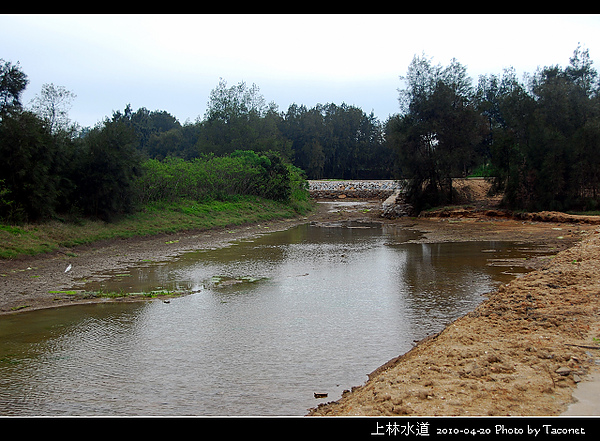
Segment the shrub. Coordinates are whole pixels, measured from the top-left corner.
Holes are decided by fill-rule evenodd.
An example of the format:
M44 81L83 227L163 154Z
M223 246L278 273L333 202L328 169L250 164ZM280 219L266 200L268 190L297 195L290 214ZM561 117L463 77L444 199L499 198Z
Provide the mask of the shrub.
M142 175L138 178L136 186L140 204L159 201L173 202L182 199L191 199L201 201L229 199L237 195L253 195L277 201L290 201L291 197L302 198L307 189L306 180L301 170L284 162L278 154L270 152L260 155L252 151L243 151L239 150L229 155L219 157L212 155L208 155L188 161L179 158L169 157L163 160L149 159L142 164Z

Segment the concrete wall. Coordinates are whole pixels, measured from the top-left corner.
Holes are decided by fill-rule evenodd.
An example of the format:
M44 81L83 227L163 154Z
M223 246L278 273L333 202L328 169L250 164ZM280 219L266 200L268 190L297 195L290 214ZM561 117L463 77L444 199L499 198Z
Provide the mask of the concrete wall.
M340 181L314 180L309 182L309 192L312 197L320 199L335 199L348 197L351 198L363 198L386 199L401 187L398 181L390 180L354 180Z

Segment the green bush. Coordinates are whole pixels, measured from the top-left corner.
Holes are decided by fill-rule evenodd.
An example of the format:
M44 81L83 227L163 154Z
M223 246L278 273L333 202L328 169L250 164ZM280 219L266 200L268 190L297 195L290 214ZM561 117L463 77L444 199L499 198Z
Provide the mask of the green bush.
M270 152L260 155L252 151L239 151L220 157L209 155L187 161L180 158L170 157L163 160L151 159L142 163L142 173L136 182L139 203L143 205L151 202L162 201L173 202L180 199L190 199L199 201L220 200L227 200L238 195L253 195L273 200L289 202L293 196L302 199L306 195L307 183L302 171L284 162L278 154Z

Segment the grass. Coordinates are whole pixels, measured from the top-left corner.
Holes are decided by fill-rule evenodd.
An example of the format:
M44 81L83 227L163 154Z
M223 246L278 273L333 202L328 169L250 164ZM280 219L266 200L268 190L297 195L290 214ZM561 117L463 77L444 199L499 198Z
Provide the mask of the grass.
M114 222L108 223L99 220L79 219L70 222L54 220L43 223L14 226L0 224L0 259L10 259L25 255L35 255L54 251L63 248L106 240L177 232L189 230L205 230L292 217L306 213L310 208L311 204L309 200L291 203L283 203L253 196L238 196L225 201L216 201L200 202L183 199L173 203L160 202L147 205L141 209Z
M123 291L106 291L84 292L81 296L85 298L107 298L111 299L131 297L156 298L167 298L176 297L180 296L184 294L183 292L174 291L170 291L160 291L138 292L130 293Z
M58 291L49 291L50 294L55 294L66 295L76 300L91 299L118 299L127 298L136 299L140 298L151 299L161 298L165 301L169 301L167 299L178 297L187 294L183 291L159 290L136 292L127 292L122 290L114 291L105 290L91 291L78 291L74 290L64 291L56 290ZM13 310L17 310L29 307L29 305L24 305L22 306L14 307Z

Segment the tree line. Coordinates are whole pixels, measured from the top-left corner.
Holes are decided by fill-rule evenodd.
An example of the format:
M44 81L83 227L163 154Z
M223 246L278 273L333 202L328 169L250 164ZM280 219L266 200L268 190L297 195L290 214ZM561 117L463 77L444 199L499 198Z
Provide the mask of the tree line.
M212 152L180 157L170 150L151 158L148 152L157 138L185 135L185 128L166 112L149 112L142 108L133 114L129 106L122 112L118 111L94 127L82 129L69 121L67 112L72 94L63 88L45 84L42 93L34 99L31 109L26 109L21 102L21 95L29 81L18 65L0 59L0 218L3 222L17 223L67 217L76 219L86 216L110 221L121 215L142 208L145 204L189 199L197 201L228 200L243 195L252 195L293 204L308 196L305 174L274 150L263 149L259 152L244 149L244 143L236 144L237 149L216 155Z
M391 154L384 141L383 124L372 114L367 114L359 108L345 104L318 104L309 109L304 105L293 104L284 112L280 112L276 103L267 103L257 85L248 86L243 82L230 86L221 78L217 87L211 91L205 115L192 123L180 124L175 117L164 111L150 111L143 107L134 112L129 106L117 114L135 131L138 141L136 149L148 158L161 159L173 156L190 160L207 154L226 155L240 149L258 152L272 151L277 152L297 167L305 171L309 179L335 178L346 179L380 179L393 177L393 166L388 162Z
M503 202L507 207L534 211L545 210L595 210L599 209L600 181L600 91L597 72L592 66L589 51L577 46L567 67L553 66L541 68L519 81L513 68L505 69L502 75L481 75L475 87L462 64L453 59L448 66L435 65L427 56L415 56L408 69L405 79L407 87L399 92L401 113L390 118L386 125L386 139L399 154L400 176L409 179L409 198L418 210L453 202L452 179L475 172L490 179L494 190L503 194Z
M453 178L475 175L488 177L509 208L532 210L598 210L600 186L598 148L600 144L599 81L588 52L577 46L567 67L553 66L541 68L519 80L513 68L506 68L502 74L481 75L475 85L464 66L454 59L448 66L437 65L424 55L414 57L405 76L400 77L406 87L398 90L399 112L383 122L350 104L318 104L311 108L294 103L282 112L274 102L267 103L257 85L248 86L243 81L230 87L223 78L210 93L206 113L193 122L181 123L165 110L133 109L128 105L92 128L81 128L68 120L68 109L74 95L62 87L46 84L27 110L19 99L29 80L17 65L0 60L0 173L0 218L7 220L36 220L67 212L109 219L159 195L166 198L180 197L179 191L196 187L192 197L223 197L238 192L286 200L305 184L305 178L374 179L407 179L408 197L417 210L454 202ZM226 170L237 170L235 176Z

